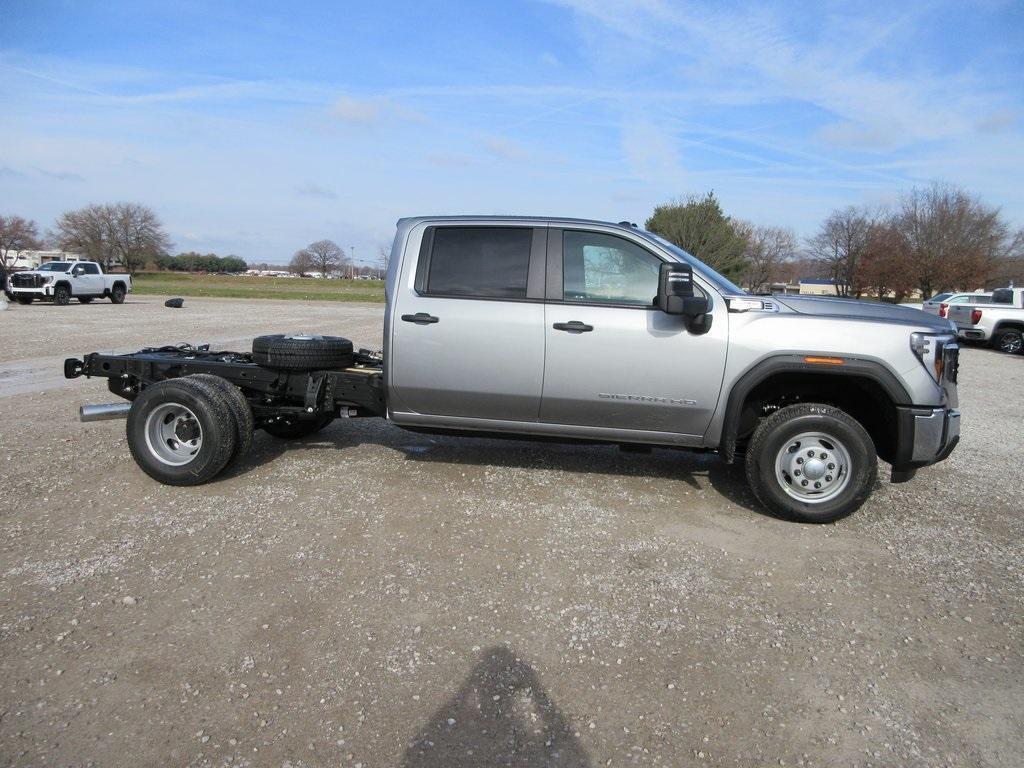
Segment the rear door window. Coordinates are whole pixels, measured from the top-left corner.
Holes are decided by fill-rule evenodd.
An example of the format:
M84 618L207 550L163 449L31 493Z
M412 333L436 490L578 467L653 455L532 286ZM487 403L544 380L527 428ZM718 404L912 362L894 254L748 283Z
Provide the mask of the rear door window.
M532 228L507 227L438 227L433 230L425 292L430 295L439 295L507 299L522 299L526 297L531 247L533 232Z

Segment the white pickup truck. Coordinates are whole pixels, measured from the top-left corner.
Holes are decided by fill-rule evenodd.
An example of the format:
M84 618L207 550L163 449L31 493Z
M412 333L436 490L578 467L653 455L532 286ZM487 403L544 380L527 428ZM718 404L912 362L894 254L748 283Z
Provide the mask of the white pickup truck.
M959 337L968 341L985 342L1005 353L1018 354L1024 350L1024 288L1004 288L993 291L991 301L984 304L971 304L949 305L948 318L955 323Z
M8 280L8 291L19 304L30 304L35 300L51 300L58 305L68 305L73 297L81 303L86 304L97 298L109 298L112 303L121 304L132 289L131 277L127 274L104 274L98 262L77 260L73 261L55 261L41 265L38 269L13 273Z

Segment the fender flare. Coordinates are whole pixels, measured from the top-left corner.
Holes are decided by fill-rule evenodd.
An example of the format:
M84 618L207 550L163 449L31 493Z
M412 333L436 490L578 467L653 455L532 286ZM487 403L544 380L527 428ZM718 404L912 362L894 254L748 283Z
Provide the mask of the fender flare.
M879 361L857 358L845 358L842 365L824 365L805 362L804 357L816 354L808 352L781 354L762 359L747 369L734 383L727 396L720 441L720 452L730 464L734 458L739 424L743 403L753 389L774 375L789 373L808 373L821 376L866 378L879 385L895 405L909 405L913 401L908 391L891 370Z

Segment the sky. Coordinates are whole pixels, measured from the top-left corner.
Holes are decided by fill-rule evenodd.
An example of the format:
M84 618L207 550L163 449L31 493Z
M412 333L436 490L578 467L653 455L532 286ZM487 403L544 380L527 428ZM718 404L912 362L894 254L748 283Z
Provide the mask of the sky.
M890 204L915 185L935 180L961 185L1002 210L1013 226L1024 226L1024 8L1021 2L685 2L590 0L503 2L197 2L0 0L0 213L33 217L45 231L62 211L94 202L132 201L150 205L160 215L177 251L197 250L280 264L313 239L332 238L359 262L374 262L402 216L466 213L576 216L643 223L656 205L713 190L729 215L810 235L831 210L849 205Z

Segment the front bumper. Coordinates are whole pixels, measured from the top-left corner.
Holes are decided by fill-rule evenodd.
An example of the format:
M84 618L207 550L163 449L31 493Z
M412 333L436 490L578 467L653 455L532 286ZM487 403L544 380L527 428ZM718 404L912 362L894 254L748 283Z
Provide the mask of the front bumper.
M15 296L20 296L48 297L52 296L53 285L47 285L40 287L21 287L9 286L8 291Z
M898 434L896 455L893 464L894 479L898 473L901 479L909 479L915 469L942 461L952 453L960 440L960 410L941 407L931 408L899 407L897 425Z

